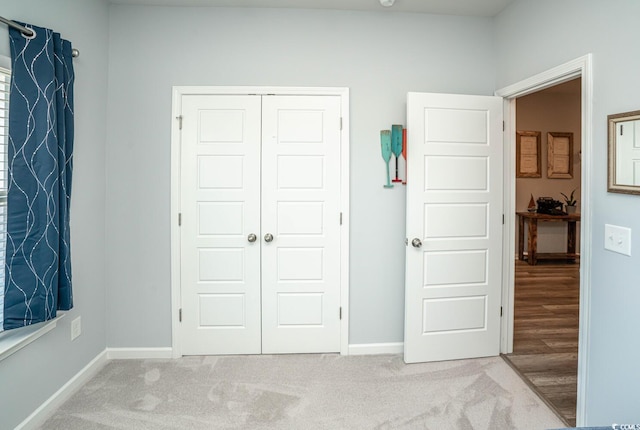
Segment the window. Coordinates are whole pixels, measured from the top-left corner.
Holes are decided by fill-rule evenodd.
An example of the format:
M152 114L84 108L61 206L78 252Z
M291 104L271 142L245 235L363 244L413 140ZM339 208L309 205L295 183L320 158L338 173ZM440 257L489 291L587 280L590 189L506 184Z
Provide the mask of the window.
M8 136L8 120L9 100L10 78L10 70L0 67L0 332L3 332L4 307L5 264L7 207L8 171L7 158Z

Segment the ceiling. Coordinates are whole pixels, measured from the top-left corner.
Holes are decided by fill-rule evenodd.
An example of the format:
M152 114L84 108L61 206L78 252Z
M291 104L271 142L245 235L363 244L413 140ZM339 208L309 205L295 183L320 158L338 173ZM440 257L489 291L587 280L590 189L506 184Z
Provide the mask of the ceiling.
M494 17L515 0L397 0L393 6L388 8L382 7L378 0L109 0L112 4L167 6L207 6L230 7L298 8L307 9L325 9L371 11L380 11L450 15L475 16Z

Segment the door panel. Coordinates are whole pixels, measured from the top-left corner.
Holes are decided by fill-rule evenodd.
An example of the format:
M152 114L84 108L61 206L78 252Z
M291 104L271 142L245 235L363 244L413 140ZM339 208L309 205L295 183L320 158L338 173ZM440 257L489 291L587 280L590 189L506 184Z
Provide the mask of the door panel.
M341 98L337 96L257 96L189 95L182 98L181 198L180 203L182 215L181 246L182 354L233 354L335 352L340 350L340 127ZM257 235L254 243L247 240L250 234Z
M406 258L405 362L431 361L497 355L499 351L499 330L501 291L502 189L502 99L493 97L410 93L408 97L408 136L407 235L409 242ZM422 242L420 247L411 245L413 238Z
M247 240L248 233L260 234L260 140L260 96L183 96L183 125L181 163L181 251L182 351L183 355L202 354L240 354L261 353L260 291L260 245Z
M274 241L262 243L263 272L262 303L263 353L304 352L336 352L340 350L340 274L339 218L340 212L340 98L336 96L272 96L263 98L262 217L262 234L272 233Z

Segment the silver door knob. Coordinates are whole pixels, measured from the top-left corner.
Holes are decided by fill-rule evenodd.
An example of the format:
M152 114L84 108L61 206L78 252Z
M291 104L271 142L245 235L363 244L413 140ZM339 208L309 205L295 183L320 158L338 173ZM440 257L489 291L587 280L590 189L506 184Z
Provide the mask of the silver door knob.
M420 239L416 238L414 238L411 243L413 247L418 248L420 248L422 245L422 243Z
M267 242L269 242L273 241L273 237L274 238L272 234L268 233L264 236L264 240Z
M252 233L248 235L247 240L252 243L256 241L257 240L257 236L254 234Z

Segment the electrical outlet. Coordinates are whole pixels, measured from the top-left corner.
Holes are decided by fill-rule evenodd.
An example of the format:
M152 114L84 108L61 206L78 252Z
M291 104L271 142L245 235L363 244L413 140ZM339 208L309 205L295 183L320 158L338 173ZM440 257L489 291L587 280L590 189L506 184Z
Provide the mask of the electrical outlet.
M80 316L71 321L71 340L73 340L77 338L77 337L81 335L81 318Z
M628 256L631 256L631 229L613 225L605 224L605 249Z

